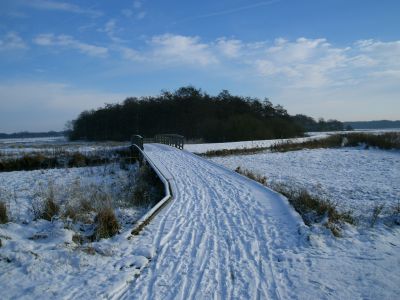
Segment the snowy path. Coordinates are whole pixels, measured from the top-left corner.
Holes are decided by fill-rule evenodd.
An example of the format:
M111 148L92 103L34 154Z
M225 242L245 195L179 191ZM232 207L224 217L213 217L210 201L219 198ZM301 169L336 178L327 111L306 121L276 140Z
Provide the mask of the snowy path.
M185 151L181 151L167 146L151 144L145 146L145 151L166 176L173 179L173 189L174 199L153 221L146 230L150 230L154 235L153 245L157 252L149 265L131 286L118 295L128 299L135 297L153 299L197 299L201 298L212 299L230 299L234 298L249 299L281 299L297 298L286 270L287 266L281 264L282 254L286 250L295 251L302 242L301 229L302 223L300 218L279 195L245 178Z

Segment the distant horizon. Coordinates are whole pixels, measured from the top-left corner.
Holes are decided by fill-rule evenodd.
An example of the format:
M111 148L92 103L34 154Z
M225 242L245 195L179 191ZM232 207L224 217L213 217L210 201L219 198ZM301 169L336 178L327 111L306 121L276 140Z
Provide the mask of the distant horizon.
M49 129L51 130L37 131L30 131L26 130L7 132L1 131L0 134L6 134L8 135L25 133L32 134L40 134L53 132L58 133L64 132L66 131L65 129L59 130ZM390 120L384 119L382 120L374 120L350 121L339 121L343 123L362 122L380 122L385 121L396 122L400 122L400 119L396 120ZM373 129L399 129L396 127L392 128L370 128Z

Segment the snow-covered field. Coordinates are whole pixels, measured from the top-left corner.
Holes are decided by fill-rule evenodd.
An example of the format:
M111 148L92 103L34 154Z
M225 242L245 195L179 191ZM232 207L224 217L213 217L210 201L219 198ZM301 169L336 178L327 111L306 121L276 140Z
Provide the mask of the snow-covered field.
M0 225L0 299L7 299L66 299L122 298L127 299L338 299L395 299L400 292L400 226L388 226L382 221L371 229L365 221L360 225L345 227L343 238L337 238L321 227L306 227L284 197L216 164L221 164L231 169L241 166L267 176L270 182L283 182L309 189L337 202L339 209L350 209L358 216L368 216L376 203L383 203L388 208L399 200L400 152L350 148L300 151L284 153L261 153L254 155L232 156L207 160L187 152L160 145L145 145L145 150L164 175L172 181L173 199L138 236L131 237L132 224L145 213L145 209L135 209L127 205L124 199L124 190L136 175L135 168L126 171L114 163L108 166L0 173L0 201L6 201L12 222ZM116 212L122 227L119 234L111 238L81 244L72 238L81 228L70 224L64 219L34 220L34 204L46 197L51 189L60 205L66 205L71 198L81 198L96 191L105 192L116 200ZM198 153L219 149L265 147L282 140L217 144L187 145L186 149ZM64 143L73 150L81 146ZM83 148L93 146L80 144ZM19 148L12 144L8 148ZM47 144L53 147L54 141ZM30 147L37 148L33 142Z
M81 141L73 142L67 141L65 137L55 137L51 138L36 138L14 139L0 139L0 159L5 159L14 158L26 154L37 154L39 153L48 156L56 156L63 152L80 152L85 154L106 152L119 147L129 145L129 142L87 142Z
M392 151L372 149L367 150L360 148L343 148L339 149L322 149L295 151L282 153L273 153L267 152L250 155L215 157L210 159L233 170L238 167L250 170L256 173L267 177L268 182L272 184L283 183L293 187L304 188L311 192L334 202L341 211L353 211L354 216L364 220L370 218L375 206L384 205L382 216L387 216L393 211L393 207L400 205L400 151Z
M117 163L103 166L79 168L10 172L0 173L0 200L6 203L10 222L6 224L0 224L0 281L1 299L37 298L44 293L48 299L55 297L61 293L66 298L74 297L74 287L79 282L90 285L99 293L112 292L114 282L126 282L133 279L148 262L151 255L149 250L127 240L134 224L148 209L144 207L132 207L126 198L127 193L126 189L133 189L138 165L132 165L126 169L121 169ZM73 236L90 234L94 227L80 222L74 224L70 218L60 216L66 207L84 199L93 199L96 195L100 201L110 201L115 210L120 226L120 233L111 238L82 243ZM50 221L35 218L35 205L42 203L52 190L55 200L60 206L60 215ZM106 287L102 287L102 281L107 281Z
M301 138L279 139L267 140L245 141L238 142L216 143L189 144L184 144L184 149L191 152L199 154L205 153L211 150L225 150L251 148L263 148L271 146L277 143L288 142L286 141L295 142L303 142L312 139L318 139L326 137L330 135L337 134L366 133L380 134L388 132L400 132L400 129L383 129L379 130L356 130L348 132L344 131L318 132L308 132L305 134L309 137Z
M221 143L215 143L193 144L185 144L184 149L191 152L199 154L205 153L211 150L222 150L226 149L229 150L233 149L256 148L261 148L268 147L275 144L288 141L297 142L301 142L306 141L310 139L314 139L326 137L329 133L321 133L313 135L312 137L299 138L283 139L264 140L248 141L235 142Z
M31 222L34 218L33 209L36 203L43 201L51 190L54 192L54 196L57 202L61 205L72 204L71 201L80 200L84 198L90 198L94 192L103 193L109 195L114 199L121 199L121 203L115 203L116 207L126 206L123 202L124 189L131 185L134 181L137 166L135 165L128 170L121 169L118 164L109 164L104 166L77 168L51 169L30 171L0 172L0 200L5 202L10 212L12 221L23 224Z

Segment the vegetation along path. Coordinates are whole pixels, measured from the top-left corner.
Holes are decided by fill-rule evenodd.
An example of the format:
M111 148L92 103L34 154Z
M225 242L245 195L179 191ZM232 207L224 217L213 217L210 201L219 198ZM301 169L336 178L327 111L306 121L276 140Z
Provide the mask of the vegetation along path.
M132 284L117 294L128 299L134 297L153 299L187 299L191 298L224 299L240 298L247 299L283 298L287 299L296 298L296 291L282 254L285 250L297 251L305 241L301 233L304 226L300 218L289 206L286 200L274 192L250 180L190 153L164 145L147 144L145 151L166 177L174 179L172 188L174 199L152 222L144 231L150 231L155 235L154 240L155 253L150 264Z

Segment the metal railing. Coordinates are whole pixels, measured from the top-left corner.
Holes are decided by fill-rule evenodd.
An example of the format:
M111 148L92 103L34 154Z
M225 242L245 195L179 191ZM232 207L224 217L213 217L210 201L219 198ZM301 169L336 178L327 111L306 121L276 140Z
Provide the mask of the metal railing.
M132 145L136 145L141 149L139 150L144 150L143 143L143 137L139 135L132 135L131 139L131 143Z
M179 149L183 149L184 145L184 136L176 134L159 134L154 137L154 142L156 143L160 143L175 147Z
M153 162L147 154L136 144L132 144L130 148L132 152L136 152L139 156L139 160L140 164L146 163L150 166L160 179L164 186L164 192L165 196L149 211L138 221L136 223L134 227L131 232L132 235L138 235L143 228L150 223L151 220L170 202L173 198L171 187L171 182L173 179L166 176L160 170Z
M176 134L159 134L152 138L143 138L142 136L138 135L132 135L131 140L131 144L134 145L138 146L141 150L145 150L143 144L146 143L159 143L164 144L175 147L179 149L183 149L184 145L184 136Z

